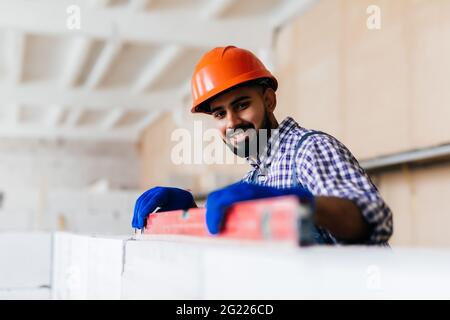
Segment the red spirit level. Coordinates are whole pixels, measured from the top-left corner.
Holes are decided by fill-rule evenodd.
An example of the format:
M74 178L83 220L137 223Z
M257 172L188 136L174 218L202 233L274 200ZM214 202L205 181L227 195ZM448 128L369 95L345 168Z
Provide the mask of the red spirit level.
M280 241L296 243L303 245L310 245L309 230L311 211L309 206L300 204L297 197L293 196L284 196L280 197L241 202L234 205L230 208L226 216L223 231L216 237L234 239L264 241ZM205 208L195 208L184 211L180 210L174 211L153 213L149 215L144 233L147 234L167 234L186 235L204 237L211 237L206 228L205 215Z

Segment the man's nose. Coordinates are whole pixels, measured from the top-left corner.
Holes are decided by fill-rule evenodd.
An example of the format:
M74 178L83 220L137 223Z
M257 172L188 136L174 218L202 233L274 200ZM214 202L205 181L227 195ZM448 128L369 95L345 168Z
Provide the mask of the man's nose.
M234 112L228 112L227 115L227 129L233 129L237 127L241 124L242 124L242 119L240 119L238 115Z

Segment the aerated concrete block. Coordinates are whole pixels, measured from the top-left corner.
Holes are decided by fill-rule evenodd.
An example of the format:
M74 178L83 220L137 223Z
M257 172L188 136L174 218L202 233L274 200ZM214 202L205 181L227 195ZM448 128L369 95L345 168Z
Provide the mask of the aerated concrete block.
M51 297L51 289L46 287L41 288L36 288L14 289L0 289L0 300L49 300Z
M150 236L150 240L142 241L129 241L126 243L125 260L125 266L122 281L122 299L199 299L202 295L202 264L201 251L202 247L192 243L179 241L167 241L159 240L157 236L152 240Z
M338 248L319 248L296 248L296 250L258 250L258 248L239 248L223 250L208 251L205 256L204 273L204 299L380 299L448 299L450 295L450 275L447 270L450 266L450 252L435 250L392 250L385 248L354 247Z
M31 288L46 287L50 287L51 275L51 249L52 237L50 233L0 233L0 289Z
M123 267L123 250L125 237L109 237L101 238L85 235L77 235L66 233L55 233L54 257L53 264L54 268L53 275L53 299L119 299L121 291L121 278Z

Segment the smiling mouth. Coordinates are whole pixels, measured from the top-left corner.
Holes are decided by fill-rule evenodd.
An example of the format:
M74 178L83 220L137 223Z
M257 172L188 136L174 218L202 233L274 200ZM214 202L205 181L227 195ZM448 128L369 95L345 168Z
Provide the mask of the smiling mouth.
M232 135L230 139L236 143L242 142L245 139L249 137L249 132L247 131L243 131L245 132L242 132Z
M234 131L227 135L228 140L234 144L236 144L235 145L243 142L244 140L249 139L252 134L253 130L248 130L253 128L247 128L245 129L238 129Z

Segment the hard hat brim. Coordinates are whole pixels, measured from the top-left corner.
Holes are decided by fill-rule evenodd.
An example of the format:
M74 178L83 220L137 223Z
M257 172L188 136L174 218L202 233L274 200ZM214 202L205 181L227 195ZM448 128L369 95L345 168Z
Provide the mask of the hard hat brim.
M278 83L275 77L271 73L267 71L257 70L240 75L234 78L211 90L200 99L192 106L191 111L193 113L203 113L210 114L209 107L209 102L214 98L232 89L234 89L240 86L247 85L261 79L270 79L270 86L275 92L278 87Z

